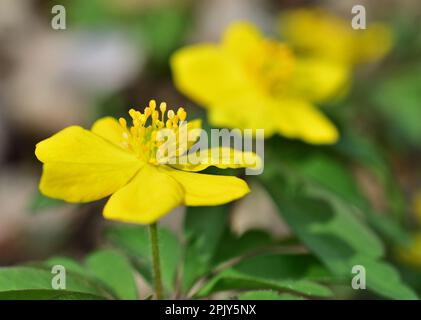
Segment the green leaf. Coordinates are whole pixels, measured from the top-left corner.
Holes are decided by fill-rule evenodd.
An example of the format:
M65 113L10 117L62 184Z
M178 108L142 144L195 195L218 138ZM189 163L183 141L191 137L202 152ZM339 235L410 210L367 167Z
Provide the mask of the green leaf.
M266 163L266 170L260 177L280 209L283 217L295 233L322 262L335 274L342 277L349 277L353 266L361 264L366 267L368 288L379 294L390 298L403 299L411 299L416 297L414 293L400 281L397 272L385 263L380 261L384 254L384 249L380 240L362 221L357 218L354 207L319 184L306 180L292 171L284 168L279 165L270 167ZM395 291L387 290L382 283L390 281L389 277L384 277L386 273L394 279L393 284Z
M128 259L122 255L112 250L99 250L88 256L85 261L86 266L93 276L113 291L116 297L127 300L133 300L138 298L137 289L134 276L134 271Z
M105 298L101 296L84 293L68 291L66 290L20 290L16 291L8 291L0 292L0 300L104 300Z
M268 247L276 244L276 241L267 233L260 230L250 230L246 232L240 236L237 236L230 232L230 230L226 230L223 236L217 249L214 257L212 261L214 265L217 265L224 262L234 258L240 257L247 254L250 254Z
M33 196L30 202L29 207L30 212L35 214L52 208L59 207L65 204L65 202L63 201L50 198L43 195L42 195L38 190Z
M227 269L220 273L209 281L195 296L199 298L206 297L215 292L232 290L239 289L237 290L252 289L274 289L286 291L292 291L303 294L313 296L328 297L332 296L332 292L327 288L315 282L307 280L275 280L250 276L242 274L242 273L232 269Z
M353 177L345 168L341 163L328 156L321 153L313 153L312 155L303 158L299 161L295 161L293 165L294 168L299 174L320 184L325 188L329 189L329 191L337 193L340 196L346 201L352 203L360 208L364 209L368 207L368 203L357 187Z
M177 47L181 45L191 20L190 11L185 6L179 5L173 5L144 11L141 15L138 20L140 34L144 40L152 60L156 65L167 64L169 56Z
M354 127L353 127L342 130L341 139L338 144L333 147L338 152L341 157L346 157L348 160L363 166L369 170L379 182L384 191L387 198L389 199L388 204L388 210L392 218L399 218L395 220L402 220L403 213L406 212L406 204L402 192L399 187L392 172L391 166L386 159L385 155L375 143L368 137L357 132ZM350 176L349 170L345 172Z
M239 300L303 300L303 298L298 296L286 293L281 294L274 291L264 290L258 290L254 291L250 291L242 293L238 295Z
M139 272L151 283L151 260L150 247L149 232L147 227L139 226L130 226L120 225L111 227L106 232L106 238L112 243L122 249L136 261L139 265ZM159 236L162 279L163 285L168 292L173 292L178 264L180 260L181 252L180 244L176 236L168 230L159 227L158 232Z
M371 259L364 260L363 258L359 258L357 262L365 267L366 273L367 287L371 289L381 295L392 298L397 299L418 299L417 295L412 289L407 286L403 284L399 274L393 266L387 263L380 261L374 261Z
M186 247L184 261L182 289L185 292L192 286L195 281L211 270L211 261L215 253L222 236L225 226L226 220L228 216L228 208L225 206L216 206L214 207L191 207L187 209L184 228L185 229Z
M367 221L375 230L394 243L403 245L409 243L409 237L398 223L385 214L381 214L375 213L368 201L359 190L353 175L350 170L346 168L345 164L326 154L315 153L302 158L298 161L294 161L293 168L307 180L315 182L341 198L347 203L358 208L365 214Z
M421 117L421 110L420 106L421 96L421 64L415 64L406 69L400 70L391 74L384 80L379 83L373 93L373 102L379 112L385 117L388 124L385 133L389 133L391 139L393 139L397 146L407 143L417 146L421 146L421 126L418 124Z
M43 264L49 267L52 267L56 265L60 265L66 268L67 271L70 271L81 275L85 275L87 273L86 272L83 266L76 261L70 258L66 257L57 256L49 259Z
M49 270L31 267L20 266L18 267L4 267L0 268L0 292L36 290L52 290L52 281L55 275ZM97 296L103 296L103 292L93 283L87 279L76 274L72 274L71 272L66 272L66 290L71 292L91 294Z
M315 281L331 280L331 277L327 270L311 257L303 255L265 255L247 259L232 267L221 272L211 279L195 296L204 297L218 291L222 291L238 289L272 289L297 292L302 294L311 296L328 297L332 295L331 290Z

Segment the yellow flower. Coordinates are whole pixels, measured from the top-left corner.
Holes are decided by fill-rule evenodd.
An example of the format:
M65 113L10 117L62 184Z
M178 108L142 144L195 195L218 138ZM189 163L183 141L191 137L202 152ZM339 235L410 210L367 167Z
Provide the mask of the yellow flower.
M416 267L421 268L421 233L417 233L412 236L412 240L411 244L407 247L399 247L397 250L397 257L403 262L409 265Z
M347 83L349 74L348 67L314 59L297 59L287 45L265 37L252 25L245 22L239 22L230 26L225 32L220 44L198 44L180 49L170 58L175 83L179 90L208 109L209 120L214 126L258 129L263 128L267 137L277 133L290 138L297 138L313 144L333 143L338 140L337 128L313 104L332 97Z
M419 231L412 235L411 240L412 240L409 246L405 247L397 247L397 255L400 260L405 263L412 266L416 267L421 268L421 232ZM413 212L414 210L416 220L421 224L421 191L417 191L413 199Z
M68 127L49 138L37 144L35 154L43 164L43 172L40 183L40 191L47 196L71 202L89 202L112 195L105 206L103 213L105 218L127 222L145 224L153 223L178 205L199 206L219 205L244 196L249 190L247 183L236 177L194 173L211 165L224 168L231 167L244 167L248 165L239 163L226 164L211 160L206 164L195 165L187 163L176 167L169 164L163 164L157 157L157 150L165 142L158 139L160 130L165 128L177 134L182 130L187 130L188 134L194 138L194 128L200 128L200 121L185 122L186 112L180 107L176 113L172 110L167 111L168 119L165 119L166 103L161 103L159 107L161 113L157 110L155 101L151 100L143 113L131 109L129 113L132 119L133 125L129 126L124 118L116 119L108 117L97 120L90 131L77 126ZM182 157L185 153L182 140L178 139L176 143L176 154L166 154L167 157ZM229 148L231 156L238 153L247 154ZM188 142L187 149L191 147L192 143ZM209 148L208 157L212 153Z
M375 23L368 25L366 29L353 30L351 23L351 19L343 19L330 14L326 11L319 8L304 8L284 12L280 14L279 24L281 33L285 39L295 50L301 54L325 59L351 65L361 63L371 62L380 59L390 51L392 44L392 37L390 29L381 23Z

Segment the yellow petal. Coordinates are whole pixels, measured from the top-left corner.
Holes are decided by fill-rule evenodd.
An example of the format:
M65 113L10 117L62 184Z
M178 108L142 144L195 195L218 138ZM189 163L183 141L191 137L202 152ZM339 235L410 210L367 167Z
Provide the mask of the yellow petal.
M225 30L222 41L222 46L224 49L235 57L235 59L239 59L243 63L247 63L256 59L256 52L261 46L261 42L263 41L263 37L259 30L253 25L249 23L245 22L237 22L232 24Z
M184 192L182 186L175 180L155 167L150 165L145 165L131 182L126 186L112 195L104 209L103 214L106 219L116 220L131 223L148 224L153 223L179 205L183 203Z
M123 146L123 140L124 142L123 135L124 131L122 127L116 119L112 117L105 117L96 121L92 126L91 131L96 134L118 146L121 147Z
M308 143L317 144L331 144L336 142L339 138L339 134L334 124L315 107L305 101L293 100L283 100L279 102L278 109L279 115L277 118L278 132L283 135L290 138L298 138Z
M210 206L223 204L242 197L251 191L245 181L233 176L220 176L181 171L169 168L161 168L161 170L165 172L179 182L183 186L185 193L185 204L189 206Z
M224 99L224 97L237 94L241 94L244 90L247 80L239 64L222 50L216 46L207 44L186 47L177 51L171 58L171 65L175 84L180 91L194 100L204 105L205 107L216 99Z
M275 109L278 108L270 96L263 94L257 89L244 91L242 94L235 96L216 102L210 109L208 115L210 124L219 127L248 129L264 129L265 137L271 136L276 130L275 122L277 114Z
M303 54L322 58L326 58L331 61L336 61L350 63L354 55L353 38L353 33L357 32L351 29L349 22L345 22L337 17L331 15L326 11L319 8L302 8L300 9L285 11L280 15L280 22L281 32L285 39L298 51Z
M355 63L368 62L374 61L379 59L386 55L391 49L393 44L393 38L391 30L386 25L379 23L375 23L368 26L369 27L356 35L355 44L356 48L355 57Z
M131 154L120 149L98 136L89 131L77 126L73 126L65 129L45 140L37 144L35 152L38 159L45 164L40 184L40 191L47 196L73 202L86 202L96 200L108 196L126 184L142 166L141 162Z
M192 155L188 155L181 158L179 160L181 164L173 165L173 167L181 170L197 172L197 171L201 171L211 166L223 169L232 168L250 168L259 169L262 165L262 161L260 157L253 152L245 152L227 147L220 148L212 148L205 150L198 150Z
M332 98L338 97L347 85L350 80L350 69L347 65L322 59L298 59L296 65L291 85L291 94L313 101L325 101Z

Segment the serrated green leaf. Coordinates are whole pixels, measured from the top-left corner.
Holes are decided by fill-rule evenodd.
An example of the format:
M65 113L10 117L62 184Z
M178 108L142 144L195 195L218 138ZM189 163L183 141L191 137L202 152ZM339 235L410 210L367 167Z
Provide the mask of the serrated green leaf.
M285 291L292 291L307 295L313 296L328 297L332 295L330 289L316 282L322 280L331 280L331 277L327 270L311 257L303 255L264 255L245 260L234 266L219 273L203 286L195 296L204 297L215 292L238 289L273 289Z
M386 266L386 263L380 261L384 254L384 249L380 240L363 222L358 219L350 205L330 191L325 189L319 184L315 184L278 166L266 171L261 177L269 192L279 207L283 217L296 234L325 264L330 270L339 276L349 276L353 266L365 263L371 267L380 265ZM387 290L381 282L387 282L389 278L382 278L386 273L373 271L367 274L367 280L370 276L369 289L379 294L390 298L403 299L412 299L416 295L400 281L396 272L391 267L387 267L390 276L393 272L395 291Z
M295 170L307 180L315 182L341 198L351 206L356 206L365 214L367 221L372 227L386 238L392 241L396 244L407 244L409 241L409 237L398 223L386 215L375 213L368 201L359 190L353 175L347 170L344 164L330 156L317 153L303 158L299 161L295 161L293 166Z
M294 291L303 294L324 297L328 297L332 296L332 292L327 288L315 282L307 280L275 280L250 276L232 269L227 269L220 273L209 281L195 296L199 298L208 296L213 293L220 291L254 289L273 289L285 291Z

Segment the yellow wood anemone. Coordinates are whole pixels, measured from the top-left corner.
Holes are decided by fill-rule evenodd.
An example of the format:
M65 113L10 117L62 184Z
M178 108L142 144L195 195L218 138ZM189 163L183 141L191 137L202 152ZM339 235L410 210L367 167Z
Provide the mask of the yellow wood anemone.
M303 58L299 60L286 44L264 37L256 27L246 22L237 22L227 27L220 44L197 44L180 49L171 57L171 65L175 84L180 91L207 109L210 122L215 126L237 128L265 129L265 137L278 134L291 138L300 139L313 144L329 144L337 142L339 134L334 125L314 104L333 98L348 84L350 67L324 60Z
M148 224L153 223L176 207L182 204L189 206L209 206L223 204L242 197L250 191L246 182L236 177L195 173L212 165L223 168L247 167L247 164L210 161L206 164L202 162L198 165L188 163L178 167L167 164L162 164L156 156L156 151L162 142L157 138L159 130L165 128L177 133L181 130L190 130L200 127L200 121L185 122L187 113L180 107L177 112L170 110L166 113L167 105L161 102L158 110L155 100L151 100L143 113L132 109L129 113L133 123L130 127L124 118L117 120L111 117L102 118L95 122L90 131L78 126L70 126L36 145L35 155L43 164L43 172L39 187L41 192L47 196L71 202L88 202L100 199L111 195L103 211L104 218L132 223ZM182 141L176 140L177 152L171 156L182 156L185 150L181 151ZM247 154L230 148L230 155ZM193 144L187 143L188 148ZM211 148L207 154L211 155Z

